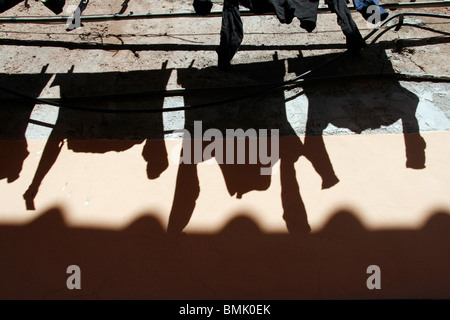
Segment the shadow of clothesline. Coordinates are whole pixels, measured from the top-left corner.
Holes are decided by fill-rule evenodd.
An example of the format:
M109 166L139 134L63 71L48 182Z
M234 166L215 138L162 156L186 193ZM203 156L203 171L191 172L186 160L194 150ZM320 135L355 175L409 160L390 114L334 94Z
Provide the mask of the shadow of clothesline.
M41 47L50 47L85 50L106 50L110 51L127 50L134 52L139 51L215 51L218 45L202 44L186 44L182 43L176 44L165 43L155 44L133 44L125 43L121 44L86 42L78 42L51 40L30 40L8 39L0 39L0 45L20 46ZM345 49L347 45L339 43L329 43L309 44L305 45L301 43L296 45L254 45L244 44L240 46L239 51L266 51L289 50L297 51L308 50ZM418 39L401 39L405 47L417 47L450 42L450 37L439 36L437 37L429 37ZM380 41L369 46L376 46L386 48L395 48L395 41Z
M0 225L0 283L0 299L11 299L185 299L275 299L431 299L450 298L450 241L448 235L450 224L450 212L434 211L421 228L413 229L398 227L373 231L365 228L355 213L344 208L335 212L321 230L305 237L294 237L288 234L263 232L247 212L239 212L219 233L189 233L178 243L170 243L155 212L147 212L125 228L118 230L89 227L70 227L65 224L65 212L58 207L47 210L30 223L23 225ZM65 284L70 275L65 270L72 265L80 266L81 273L81 290L68 290ZM372 265L380 266L381 273L381 290L369 290L366 285L368 277L367 268Z

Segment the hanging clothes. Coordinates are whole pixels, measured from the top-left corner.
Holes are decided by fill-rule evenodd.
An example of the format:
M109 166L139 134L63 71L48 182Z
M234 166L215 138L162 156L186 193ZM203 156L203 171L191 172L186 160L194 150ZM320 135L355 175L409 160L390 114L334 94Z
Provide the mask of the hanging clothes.
M216 51L218 55L218 65L220 69L227 70L230 68L230 63L235 54L238 50L243 39L243 25L240 16L238 0L225 0L223 5L222 20L220 35L220 43Z
M65 5L65 0L41 0L42 3L55 14L59 14L62 13L64 5ZM0 13L4 12L10 9L15 6L19 3L25 1L23 0L0 0ZM28 5L26 1L25 6L27 6Z
M218 60L219 68L226 70L230 69L230 63L243 40L243 24L240 16L239 7L240 4L249 9L256 14L260 14L274 12L281 23L290 24L296 16L300 21L300 26L308 32L314 31L316 25L319 1L317 0L224 0L220 38L220 44L216 51L218 54ZM366 45L352 17L345 0L325 0L331 11L337 14L337 21L346 37L348 48L354 51L358 50Z
M0 0L0 13L2 13L10 9L15 6L19 3L23 1L24 0Z
M347 48L351 51L356 52L365 46L365 42L361 35L357 26L353 19L350 11L345 0L325 0L325 4L327 4L330 11L337 15L337 23L341 28L346 38L346 42Z
M196 13L200 15L206 15L210 13L212 6L212 1L210 0L194 0L193 5L194 8Z
M64 5L65 5L65 0L41 0L42 3L55 14L57 15L61 13L62 13Z
M307 31L310 32L314 30L316 26L318 8L319 0L242 0L238 2L245 7L248 8L253 12L257 14L262 14L270 12L274 12L280 22L286 24L290 24L296 16L300 21L300 26Z

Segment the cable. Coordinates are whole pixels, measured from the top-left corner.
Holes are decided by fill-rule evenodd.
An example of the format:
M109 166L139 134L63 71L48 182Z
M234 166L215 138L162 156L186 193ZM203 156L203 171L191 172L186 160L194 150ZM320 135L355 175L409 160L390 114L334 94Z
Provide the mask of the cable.
M291 79L276 83L268 83L257 85L258 88L264 87L263 89L226 99L197 104L187 105L177 107L158 109L140 109L116 110L97 108L85 108L62 103L55 102L33 97L4 87L0 85L0 90L2 90L13 95L41 104L47 104L62 108L87 112L108 113L161 113L199 109L223 104L233 102L280 89L287 86L296 85L310 81L319 81L318 79L314 80L314 78L304 79L304 77L338 59L350 51L346 50L330 59ZM450 15L446 15L423 13L399 13L386 20L369 33L364 39L366 41L385 25L389 22L398 17L409 16L423 16L439 18L445 18L450 19ZM443 80L448 81L447 77L441 75L437 77ZM433 78L436 79L436 76L427 75L429 79ZM347 76L334 76L335 79ZM362 75L352 75L361 77ZM411 80L414 76L410 75ZM406 79L406 74L404 74ZM326 77L330 78L334 77Z
M437 14L427 13L403 12L405 13L400 13L393 16L387 19L377 26L363 39L367 40L375 33L385 25L389 22L395 18L399 17L401 21L400 20L400 25L403 24L403 17L406 16L419 16L428 17L439 18L450 19L450 15Z
M209 87L203 87L161 90L112 94L89 96L82 96L58 98L46 97L38 98L42 101L49 102L58 102L63 101L66 103L87 100L91 101L100 100L112 100L127 99L141 97L159 96L163 95L164 97L186 95L191 93L207 91L209 92L226 91L247 90L251 88L260 88L263 86L272 86L280 82L272 83L253 84L237 86ZM299 80L289 85L283 87L288 90L300 86L306 86L313 83L331 81L342 81L369 78L394 78L403 81L419 81L442 82L450 82L450 75L415 73L401 73L395 72L393 73L375 73L353 74L333 76L313 77ZM13 102L18 100L18 98L10 98L0 97L0 101L4 101Z

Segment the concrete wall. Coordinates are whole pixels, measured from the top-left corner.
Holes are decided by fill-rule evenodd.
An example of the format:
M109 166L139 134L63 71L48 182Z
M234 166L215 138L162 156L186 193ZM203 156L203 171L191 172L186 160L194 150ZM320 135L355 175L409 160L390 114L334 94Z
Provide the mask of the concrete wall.
M397 33L389 31L361 52L360 56L345 55L313 74L321 80L284 90L257 93L249 98L207 108L166 113L123 113L129 109L154 110L226 99L253 91L248 85L289 79L340 54L346 42L332 14L319 15L318 30L310 34L299 31L297 25L280 25L272 16L244 18L246 38L228 73L217 69L215 51L221 19L207 18L118 23L90 24L68 34L61 27L0 25L1 85L35 97L49 98L109 95L94 99L65 100L70 105L124 111L120 113L81 112L23 100L1 92L0 169L0 293L1 299L105 299L109 298L180 299L384 299L449 298L450 170L450 141L449 85L446 81L401 80L381 75L412 73L448 75L448 24L447 20L413 19ZM270 175L261 175L261 158L254 164L219 164L217 156L195 164L179 164L181 148L190 144L179 130L186 129L193 135L196 121L201 121L203 132L211 128L224 135L227 129L279 130L278 152ZM190 9L189 3L166 1L162 7L131 2L128 9L136 12ZM68 290L66 267L78 264L82 273L82 290ZM368 289L368 267L375 265L381 269L381 289ZM186 89L170 96L152 95L118 97L113 94L166 90ZM93 2L90 13L118 12L123 1L114 1L103 7ZM7 14L45 14L45 8L33 4L23 13L19 4ZM354 18L364 35L371 27L355 12ZM234 89L214 91L217 86ZM446 7L432 12L449 12Z

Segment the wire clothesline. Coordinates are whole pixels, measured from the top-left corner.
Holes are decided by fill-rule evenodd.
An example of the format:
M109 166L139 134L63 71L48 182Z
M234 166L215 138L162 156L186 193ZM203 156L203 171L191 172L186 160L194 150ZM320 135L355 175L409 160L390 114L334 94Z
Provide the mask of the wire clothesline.
M80 16L80 21L85 22L117 21L132 20L156 19L171 18L187 18L191 17L202 18L207 18L222 17L222 11L211 11L207 16L199 15L192 11L188 12L149 13L137 14L131 12L128 14L108 14L84 15ZM4 16L0 17L0 23L29 23L42 24L65 23L73 17L64 15L62 16ZM406 2L380 4L381 8L395 10L395 9L418 8L429 8L450 6L450 1L446 0L442 1ZM239 11L242 16L269 15L273 15L273 13L260 14L256 14L247 9ZM329 11L328 6L319 6L318 13L328 13ZM349 5L349 9L353 11L357 9Z
M258 90L240 95L234 96L226 99L190 105L185 105L177 107L158 109L138 109L116 110L97 108L87 108L60 102L38 98L1 86L0 90L21 98L32 101L37 104L45 104L67 109L86 112L103 113L119 113L123 114L154 113L164 113L178 111L182 111L205 108L220 105L237 101L267 93L276 90L290 87L310 81L314 81L314 78L304 78L309 75L342 57L350 51L348 50L340 53L328 60L289 80L273 83L262 83L255 86ZM429 13L403 12L394 15L384 21L363 38L366 41L370 38L389 22L396 18L400 19L397 25L397 30L402 26L404 16L424 16L428 17L450 19L450 15L435 14ZM450 79L448 76L440 75L425 75L403 74L399 74L395 77L399 79L409 80L420 79L430 81L439 81L448 82ZM392 77L396 74L378 74L376 75L350 75L346 77L381 76ZM163 90L158 93L164 95L166 91ZM321 81L319 77L316 81Z

